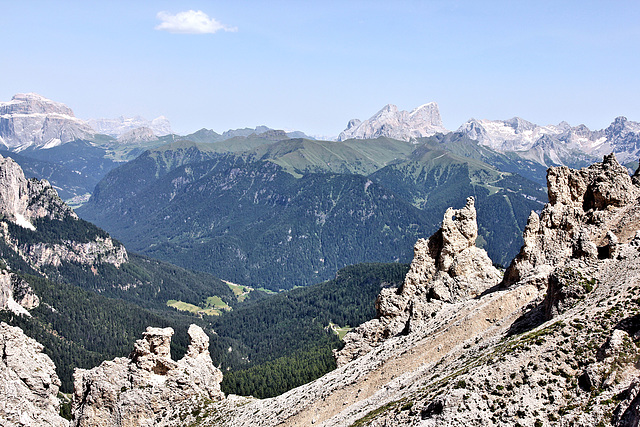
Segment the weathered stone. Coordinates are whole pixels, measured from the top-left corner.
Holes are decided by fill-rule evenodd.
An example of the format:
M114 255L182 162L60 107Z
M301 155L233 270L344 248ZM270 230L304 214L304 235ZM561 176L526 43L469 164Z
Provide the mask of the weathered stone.
M33 223L35 219L44 218L55 220L71 219L78 220L77 214L60 199L57 193L46 180L26 179L22 170L18 164L10 158L4 158L0 155L0 218L0 237L28 263L36 268L47 265L59 266L62 262L73 262L83 264L110 263L117 267L128 261L128 256L125 248L109 237L96 237L94 241L84 242L64 241L59 243L41 242L20 243L15 237L10 235L8 226L4 222L9 221L28 229L35 230Z
M477 229L476 213L474 199L470 196L462 209L447 209L444 215L442 227L427 240L419 239L414 246L414 258L401 289L383 289L376 302L377 318L359 326L344 337L345 347L340 351L335 353L337 364L341 365L368 352L382 340L399 334L412 332L422 327L440 308L443 303L454 303L474 298L500 281L501 277L500 273L494 266L484 250L476 247Z
M549 169L547 174L549 202L539 216L532 213L523 234L524 245L505 273L503 285L507 286L515 283L527 276L533 269L542 264L557 267L573 257L587 263L599 256L610 257L615 256L615 247L623 237L628 241L635 232L632 225L638 222L638 213L627 208L640 196L640 188L634 185L626 169L617 162L616 157L612 154L604 157L603 163L596 163L586 168L575 170L564 167L554 167Z
M33 309L39 305L40 301L38 297L34 292L27 282L16 275L7 271L0 271L0 310L8 310L18 314L30 315L27 310Z
M224 399L224 394L220 391L221 371L214 366L208 350L208 337L200 327L191 324L189 331L191 342L186 355L179 361L173 361L170 356L170 344L173 328L148 328L141 339L135 342L134 349L128 358L118 358L112 361L104 362L99 366L90 370L76 369L74 375L73 426L159 426L182 425L178 410L186 410L183 406L203 399L207 401Z
M4 426L68 426L68 421L59 416L60 403L57 397L58 391L61 383L55 372L55 366L49 357L42 353L43 346L25 335L20 328L10 326L3 322L0 325L0 393L0 424Z

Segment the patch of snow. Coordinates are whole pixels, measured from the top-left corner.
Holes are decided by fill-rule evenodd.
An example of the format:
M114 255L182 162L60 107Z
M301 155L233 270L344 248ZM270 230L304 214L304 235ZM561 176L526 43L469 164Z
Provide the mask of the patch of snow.
M53 138L49 140L40 148L44 149L48 149L61 145L62 143L61 139L57 138Z
M7 306L8 310L9 310L15 314L21 315L25 315L31 318L31 314L23 307L19 304L11 297L9 297L7 301Z
M29 229L34 231L37 229L21 214L17 213L15 214L16 218L16 219L15 223L20 226L24 228Z

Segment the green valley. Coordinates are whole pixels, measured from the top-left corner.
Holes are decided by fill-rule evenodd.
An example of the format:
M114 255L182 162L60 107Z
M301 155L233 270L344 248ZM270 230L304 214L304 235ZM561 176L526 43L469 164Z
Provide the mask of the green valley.
M307 140L298 138L263 144L243 153L221 153L212 145L184 141L147 151L136 159L110 172L97 186L91 199L77 213L106 229L135 251L189 268L208 272L235 282L278 291L327 279L339 268L361 262L409 261L411 257L411 247L417 238L427 236L438 227L446 207L463 205L467 196L474 195L477 201L482 243L496 263L506 265L521 246L522 229L531 210L540 210L547 196L538 184L477 159L464 157L447 150L447 146L461 147L461 143L440 143L432 138L416 144L385 138L336 142ZM504 167L508 161L494 152L493 159L500 158ZM491 150L476 148L474 152L487 154Z

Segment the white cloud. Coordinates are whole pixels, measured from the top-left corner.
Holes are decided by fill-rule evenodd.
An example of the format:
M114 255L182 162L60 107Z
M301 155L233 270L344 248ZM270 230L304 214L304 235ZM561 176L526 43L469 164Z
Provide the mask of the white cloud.
M209 17L205 12L190 10L188 11L180 12L174 15L164 11L158 12L157 18L163 22L155 27L156 30L167 31L171 33L186 34L201 34L214 33L220 31L234 32L237 31L237 27L229 27Z

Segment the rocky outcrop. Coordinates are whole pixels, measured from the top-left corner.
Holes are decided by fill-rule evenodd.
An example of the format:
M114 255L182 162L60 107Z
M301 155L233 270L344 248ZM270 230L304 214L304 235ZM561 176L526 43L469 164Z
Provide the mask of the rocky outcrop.
M338 141L343 141L349 139L372 139L380 137L387 137L407 141L440 133L448 133L442 123L438 107L434 101L416 108L410 112L398 110L396 106L391 104L387 105L368 120L362 121L355 119L350 120L347 127L338 137Z
M42 218L61 221L65 220L78 221L77 215L60 198L57 193L46 180L26 179L20 166L10 158L0 157L0 234L8 245L13 249L28 263L36 268L46 265L58 266L63 262L74 262L83 264L110 263L117 267L129 259L125 247L117 243L107 236L96 236L94 240L81 242L60 238L58 242L47 241L35 242L31 239L26 243L9 231L7 221L36 232L35 220Z
M537 272L546 272L563 265L571 258L586 264L601 258L612 257L615 253L615 246L620 242L629 242L634 235L640 222L640 214L634 202L640 195L640 188L634 185L626 169L617 162L615 155L611 154L604 157L604 161L579 170L562 167L549 168L547 176L549 202L539 216L532 211L523 234L524 245L505 273L504 285L510 285L529 277L535 276Z
M0 393L0 424L6 426L68 426L68 421L59 416L60 403L57 396L60 385L60 381L55 372L55 366L49 357L42 353L43 346L27 336L19 328L10 326L3 322L0 325Z
M0 215L1 215L24 227L34 229L29 220L46 217L53 219L60 219L67 216L77 218L76 214L58 197L57 193L46 180L31 179L27 180L21 168L13 159L0 156Z
M192 324L188 331L191 342L186 354L180 361L172 361L170 354L170 344L173 328L147 328L142 339L137 341L131 354L127 357L104 362L99 366L90 370L77 369L74 374L73 426L158 426L185 425L185 419L199 403L224 399L224 394L219 390L223 373L213 365L208 349L209 338L200 327Z
M92 136L94 132L88 124L74 116L72 110L65 105L48 99L34 93L16 94L10 102L0 102L0 142L12 151L20 151L28 147L50 148L67 142Z
M363 324L344 337L345 347L334 354L339 366L344 364L368 352L383 340L396 335L414 332L421 328L442 308L443 304L452 304L473 298L495 285L501 280L501 274L494 266L484 250L475 246L478 231L477 227L475 203L473 198L469 197L465 206L461 209L448 209L445 213L441 228L427 240L423 239L418 240L414 248L414 258L402 286L398 289L393 288L383 289L376 302L377 318Z
M62 244L40 243L21 246L20 251L31 264L39 267L47 265L59 266L64 262L72 262L81 264L90 265L101 263L108 263L118 267L128 261L128 257L127 252L124 246L117 244L109 237L96 237L94 241L81 243L79 242L69 241Z
M16 275L6 271L0 271L0 310L9 310L16 314L22 314L30 316L28 310L35 308L40 304L39 298L34 292L28 283Z

